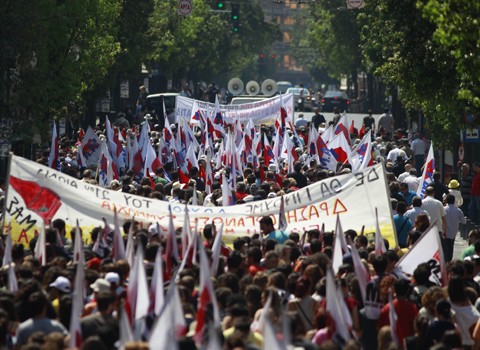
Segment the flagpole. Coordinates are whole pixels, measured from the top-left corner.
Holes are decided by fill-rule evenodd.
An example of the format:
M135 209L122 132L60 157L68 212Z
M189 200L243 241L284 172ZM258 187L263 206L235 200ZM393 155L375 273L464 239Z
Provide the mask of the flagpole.
M6 212L7 204L6 202L8 198L10 176L11 164L12 156L13 152L9 152L7 156L7 170L6 174L7 174L5 181L5 190L4 203L2 211L2 235L4 232L6 221Z

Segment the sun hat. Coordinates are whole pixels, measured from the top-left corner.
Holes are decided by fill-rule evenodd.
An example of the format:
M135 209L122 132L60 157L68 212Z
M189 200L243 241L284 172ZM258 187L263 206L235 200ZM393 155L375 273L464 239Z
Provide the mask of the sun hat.
M449 182L448 187L448 188L453 189L460 187L460 185L458 181L454 179L453 179Z
M94 283L90 285L91 289L95 292L97 292L110 291L111 285L107 280L102 278L98 278Z

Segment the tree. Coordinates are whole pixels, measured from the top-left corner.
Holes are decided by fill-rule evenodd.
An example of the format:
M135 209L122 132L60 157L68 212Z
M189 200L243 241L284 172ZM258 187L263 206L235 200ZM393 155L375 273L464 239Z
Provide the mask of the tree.
M264 22L263 11L257 2L240 3L240 10L241 16L239 33L235 33L231 28L230 13L218 13L210 11L210 3L205 0L198 0L193 2L194 7L192 16L181 17L176 14L177 0L157 0L151 22L149 34L152 50L149 56L149 62L159 64L164 74L176 75L176 77L211 81L220 79L227 81L229 77L240 74L252 66L260 49L270 44L279 32L276 26Z
M455 60L448 49L438 44L433 38L436 27L434 23L424 17L415 0L407 0L399 2L394 0L372 0L367 3L365 11L357 17L362 28L361 45L363 56L367 69L393 86L397 86L400 91L400 99L408 109L422 111L426 116L427 128L432 132L431 136L438 147L451 147L458 134L460 117L462 107L457 98L459 80L455 68Z
M424 4L420 2L419 7L426 18L436 25L436 29L433 34L433 39L452 54L456 61L456 71L460 81L460 88L458 91L458 98L467 105L467 113L469 108L478 115L480 107L480 29L479 25L480 11L480 3L476 1L456 0L458 1L447 1L429 0ZM477 117L476 125L480 125L480 119Z
M0 114L15 119L17 136L30 138L37 128L40 132L48 130L51 119L62 115L70 101L78 101L84 93L93 89L97 83L103 79L119 51L119 45L115 39L117 28L115 24L120 11L119 0L73 0L65 1L39 0L35 1L23 0L12 1L7 0L0 3L0 24L2 22L0 60L1 83Z
M319 2L311 5L312 7L310 17L307 21L307 35L300 39L296 39L300 48L298 57L301 62L305 62L302 57L308 58L307 64L311 70L315 69L320 70L326 69L330 76L339 79L343 75L348 75L352 84L356 87L357 74L363 70L360 48L360 30L356 20L357 12L347 10L329 2ZM310 49L314 50L314 56L308 53Z

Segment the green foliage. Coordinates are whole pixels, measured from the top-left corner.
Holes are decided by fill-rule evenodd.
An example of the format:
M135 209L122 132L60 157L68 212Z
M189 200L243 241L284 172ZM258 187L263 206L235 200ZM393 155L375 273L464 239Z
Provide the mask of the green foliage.
M400 100L409 111L421 110L425 115L428 129L437 146L448 148L458 139L458 133L464 126L464 113L477 112L480 108L480 59L478 53L480 45L480 3L476 1L462 0L369 0L361 11L343 11L332 1L317 2L312 8L306 37L299 40L300 48L310 47L315 50L315 56L305 55L310 68L326 68L330 75L337 77L341 74L347 74L363 66L366 71L373 74L387 85L398 87ZM357 61L360 56L363 62Z
M0 37L2 49L0 53L0 70L2 74L2 80L0 84L1 100L1 112L3 116L13 117L17 124L14 129L24 135L31 135L36 127L40 131L47 129L52 118L61 116L69 102L77 100L86 92L92 89L104 77L119 51L119 45L115 38L117 29L115 23L121 10L119 0L73 0L65 1L41 0L33 1L25 0L11 1L0 2L0 22L2 26Z
M426 4L420 3L418 5L425 17L431 21L436 25L436 29L433 35L434 40L447 49L456 60L456 70L460 80L460 88L458 92L458 98L464 101L477 113L480 108L480 59L479 55L480 51L480 4L478 1L458 0L441 1L435 0L428 0Z
M262 9L257 2L240 3L240 9L241 17L239 33L232 32L230 13L220 13L210 11L210 2L206 0L199 0L193 1L193 12L191 16L181 17L176 14L177 0L156 0L155 9L150 23L149 38L152 46L152 50L149 56L149 61L158 63L163 71L199 80L227 80L231 77L241 74L253 64L257 53L275 39L278 34L275 27L264 22Z
M299 48L297 58L301 62L305 64L312 70L322 70L326 69L331 77L339 79L344 74L353 74L363 70L360 49L360 31L358 27L356 19L357 13L354 11L348 11L343 8L332 7L333 5L326 2L312 4L310 16L306 22L307 26L306 35L298 31L295 34L295 40L296 44Z

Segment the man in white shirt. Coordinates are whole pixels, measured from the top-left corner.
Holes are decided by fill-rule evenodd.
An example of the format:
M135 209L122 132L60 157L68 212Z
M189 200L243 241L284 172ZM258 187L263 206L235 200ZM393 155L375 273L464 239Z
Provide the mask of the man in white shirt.
M403 182L405 178L409 176L410 174L410 170L412 169L412 165L410 164L405 164L404 169L406 170L398 176L398 180L399 182Z
M409 174L409 176L405 177L402 182L407 184L409 189L410 190L416 193L419 185L419 178L417 177L417 173L415 168L411 168Z
M430 216L432 223L436 221L437 228L440 234L446 233L446 213L442 203L438 200L434 198L435 191L433 187L428 186L425 193L426 197L422 200L422 208L428 212Z
M421 139L419 134L418 132L414 134L414 139L411 144L411 148L413 152L415 161L415 166L418 173L420 173L422 167L424 163L424 160L426 148L425 142Z
M422 208L422 200L419 196L415 196L412 201L412 208L406 211L407 212L403 215L406 217L410 219L412 223L415 223L416 218L421 214L425 214L428 218L431 223L431 219L429 214L426 210Z
M404 159L405 161L406 157L406 153L402 150L396 146L394 147L396 148L391 149L388 154L387 157L387 161L391 161L392 163L396 164L398 157L400 157Z
M464 214L459 208L455 206L455 196L451 194L446 196L447 205L444 207L446 214L446 230L443 235L444 240L443 244L445 260L447 263L453 259L454 244L455 238L458 232L459 228L459 224L466 224L466 220Z

